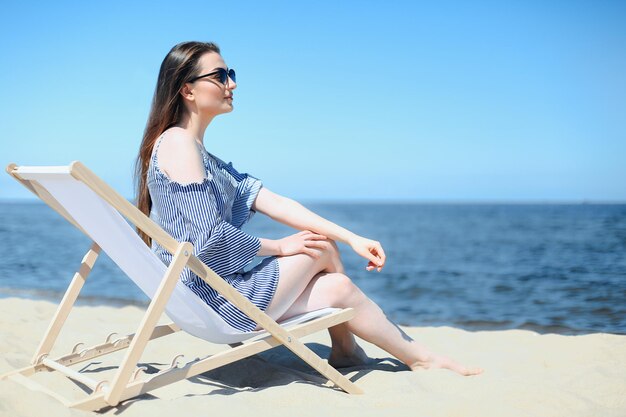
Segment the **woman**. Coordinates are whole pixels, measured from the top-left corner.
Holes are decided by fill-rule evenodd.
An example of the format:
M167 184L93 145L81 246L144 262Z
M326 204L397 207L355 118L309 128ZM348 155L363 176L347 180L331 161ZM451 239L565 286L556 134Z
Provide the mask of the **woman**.
M344 242L368 261L367 270L380 272L385 264L385 253L380 243L355 234L313 213L297 202L272 192L256 178L237 170L206 150L203 142L205 130L215 116L232 111L236 84L234 70L228 70L216 43L184 42L173 47L162 62L151 110L137 161L138 207L157 222L177 240L194 244L194 254L273 319L280 321L305 312L326 307L353 307L357 313L353 319L328 329L333 343L328 363L338 368L368 363L368 358L355 339L355 335L380 347L406 364L410 369L447 368L463 375L474 375L482 372L481 368L468 368L417 343L387 319L383 311L346 276L335 241ZM181 280L231 325L243 331L259 330L256 324L185 267ZM243 232L240 228L256 212L260 212L275 220L302 231L278 240L259 238ZM139 230L146 243L168 264L173 256ZM267 257L248 272L243 269L256 255Z

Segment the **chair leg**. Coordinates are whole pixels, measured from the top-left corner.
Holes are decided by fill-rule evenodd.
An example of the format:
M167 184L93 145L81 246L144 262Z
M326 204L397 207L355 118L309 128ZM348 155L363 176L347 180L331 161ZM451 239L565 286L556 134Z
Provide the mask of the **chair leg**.
M270 334L253 341L240 344L240 346L201 358L196 359L179 368L173 368L150 377L146 381L135 380L129 383L120 400L121 401L135 397L153 390L197 375L226 365L282 345L280 341ZM348 308L330 315L318 318L308 322L299 324L289 330L292 337L301 338L325 329L334 325L342 323L354 317L354 310ZM88 411L98 410L108 405L104 398L104 392L96 392L86 398L72 403L70 407ZM349 393L355 394L363 392L358 388Z
M169 266L149 306L121 364L104 399L110 405L114 406L118 404L134 369L142 354L159 318L163 312L172 292L173 291L181 273L193 251L193 246L188 242L184 242L179 245Z
M100 252L100 247L94 242L83 258L79 269L75 274L58 308L40 344L31 360L32 365L36 364L41 360L41 356L50 352L59 334L61 329L67 318Z

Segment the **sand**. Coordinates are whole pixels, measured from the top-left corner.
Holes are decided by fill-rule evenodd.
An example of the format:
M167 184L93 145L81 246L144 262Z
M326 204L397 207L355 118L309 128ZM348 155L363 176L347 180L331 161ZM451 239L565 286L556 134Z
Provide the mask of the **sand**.
M602 333L578 335L539 334L530 330L468 331L451 327L402 327L407 333L436 352L450 356L467 365L483 367L485 372L477 376L465 377L445 369L411 371L399 361L375 346L358 340L373 361L369 366L340 369L366 392L362 395L350 395L330 387L323 378L285 348L279 347L223 367L151 392L96 413L69 409L44 393L32 391L11 380L0 381L0 416L71 416L94 415L151 416L225 415L250 416L566 416L626 416L626 336ZM15 298L0 299L0 374L28 365L57 305L50 302ZM55 357L70 352L75 343L84 342L87 346L103 342L107 334L114 331L122 335L133 333L143 314L140 307L78 306L71 313L50 356ZM180 332L151 342L140 363L149 365L150 370L163 369L178 353L186 355L182 362L222 350L222 346L212 344L184 333ZM96 358L76 367L87 367L92 378L99 380L111 376L124 351L100 358ZM37 373L34 378L78 399L83 392L72 382L56 373ZM303 342L323 358L329 357L330 341L327 331L304 337ZM160 322L169 322L165 315Z

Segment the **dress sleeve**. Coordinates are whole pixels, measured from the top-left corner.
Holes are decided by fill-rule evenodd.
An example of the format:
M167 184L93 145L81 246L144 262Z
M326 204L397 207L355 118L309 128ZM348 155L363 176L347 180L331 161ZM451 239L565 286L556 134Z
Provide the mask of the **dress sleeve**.
M178 211L182 215L191 235L194 239L194 254L221 277L238 271L253 260L261 246L260 239L244 232L221 218L214 192L211 186L211 179L206 178L200 183L181 184L173 181L169 183Z
M233 224L240 227L248 221L256 212L251 208L259 192L263 185L261 180L247 173L239 173L233 166L231 161L227 164L224 164L224 169L238 182L237 190L232 210L232 218Z

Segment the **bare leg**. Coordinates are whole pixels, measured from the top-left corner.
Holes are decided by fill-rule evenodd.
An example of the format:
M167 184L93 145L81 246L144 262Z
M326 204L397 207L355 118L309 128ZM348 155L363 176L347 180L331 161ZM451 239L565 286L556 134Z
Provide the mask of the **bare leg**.
M378 305L371 300L344 274L335 242L332 242L326 250L321 250L321 257L316 259L304 254L279 258L280 266L280 280L275 296L267 310L269 315L280 320L317 309L327 307L354 308L356 312L355 317L342 325L328 329L334 346L330 356L335 363L346 362L358 362L363 359L364 353L356 343L353 335L376 345L402 361L413 370L433 368L447 368L464 375L474 375L483 372L481 368L467 368L447 357L433 353L429 349L415 341L388 319Z
M280 271L280 278L276 292L265 312L276 320L286 319L294 315L284 316L287 310L303 292L318 272L327 273L343 273L344 269L336 243L330 239L327 246L323 249L314 249L321 256L316 259L305 254L300 254L278 258ZM348 329L345 323L328 328L332 344L331 358L337 358L337 364L349 362L343 357L348 356L352 357L349 361L354 362L355 351L363 351L357 344L353 334ZM365 363L367 357L364 352L358 359L361 363Z
M271 317L275 319L280 319L287 310L302 293L315 275L320 272L332 272L343 273L344 270L335 241L330 241L324 249L313 248L313 250L318 253L319 258L314 258L305 254L298 254L290 256L278 257L280 273L279 281L276 291L265 312Z
M379 306L370 299L344 274L332 273L323 273L315 276L306 289L286 313L287 317L309 311L330 306L343 308L351 307L356 310L355 318L345 323L348 330L363 339L380 347L402 361L413 370L421 368L447 368L464 375L472 375L482 373L482 368L468 368L447 357L435 354L423 345L415 341L397 326L389 321Z

